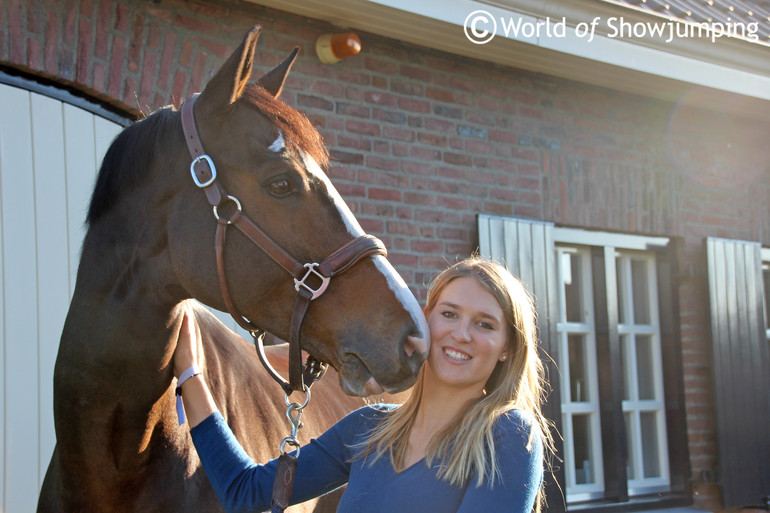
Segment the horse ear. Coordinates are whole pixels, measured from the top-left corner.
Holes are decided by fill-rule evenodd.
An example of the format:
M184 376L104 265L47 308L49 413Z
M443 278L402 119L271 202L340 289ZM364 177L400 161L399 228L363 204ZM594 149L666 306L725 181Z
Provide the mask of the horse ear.
M295 60L300 47L296 47L288 57L283 62L260 78L257 83L265 89L276 98L280 95L282 89L289 72Z
M239 98L251 75L257 41L262 28L258 25L249 30L239 47L234 51L208 83L200 97L198 105L202 104L210 108L224 108L232 104Z

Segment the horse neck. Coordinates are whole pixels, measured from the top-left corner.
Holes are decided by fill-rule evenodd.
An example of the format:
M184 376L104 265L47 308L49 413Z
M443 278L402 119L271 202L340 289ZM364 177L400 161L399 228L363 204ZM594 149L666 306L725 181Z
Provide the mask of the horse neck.
M163 225L158 219L148 222L117 212L91 227L84 242L76 286L62 336L59 359L66 366L68 356L77 361L80 368L94 374L117 372L129 372L147 386L167 386L171 377L170 370L159 375L158 369L165 367L173 349L172 317L179 314L174 310L184 295L176 284L170 266Z

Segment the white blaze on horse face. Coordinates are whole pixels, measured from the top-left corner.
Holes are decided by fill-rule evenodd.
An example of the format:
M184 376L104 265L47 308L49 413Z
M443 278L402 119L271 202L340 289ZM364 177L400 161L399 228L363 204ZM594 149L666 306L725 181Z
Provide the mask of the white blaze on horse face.
M308 173L323 183L329 196L339 212L348 231L352 236L356 237L366 234L350 210L347 204L340 195L329 179L314 159L304 152L300 152Z
M388 285L410 315L420 331L420 337L427 341L429 337L428 325L423 312L418 303L401 276L384 256L376 255L373 259L376 267L386 278ZM307 171L323 183L328 194L337 208L351 236L357 237L366 234L344 200L315 160L304 152L300 152Z
M268 147L269 150L276 153L280 153L285 147L285 142L283 134L279 129L279 134L275 141Z

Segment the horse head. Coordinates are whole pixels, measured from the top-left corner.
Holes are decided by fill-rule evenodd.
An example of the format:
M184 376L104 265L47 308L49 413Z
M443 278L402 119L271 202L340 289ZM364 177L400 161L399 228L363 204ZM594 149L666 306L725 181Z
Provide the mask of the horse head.
M225 311L228 289L232 305L253 324L289 341L293 308L299 287L291 269L262 249L240 231L231 229L227 232L218 276L214 246L219 216L242 216L251 220L281 250L309 268L365 233L323 170L329 159L321 137L306 117L277 99L298 51L255 83L249 83L259 28L253 28L208 84L190 108L206 157L204 165L214 167L219 186L228 195L211 202L205 185L190 175L192 157L187 153L180 128L175 139L173 168L164 172L175 185L167 189L168 217L168 243L171 266L184 296L192 296L215 308ZM428 328L418 304L399 275L383 255L369 255L328 281L324 295L310 302L302 328L302 349L338 369L343 389L349 394L366 395L384 390L395 392L411 386L428 349ZM311 279L318 279L313 268Z

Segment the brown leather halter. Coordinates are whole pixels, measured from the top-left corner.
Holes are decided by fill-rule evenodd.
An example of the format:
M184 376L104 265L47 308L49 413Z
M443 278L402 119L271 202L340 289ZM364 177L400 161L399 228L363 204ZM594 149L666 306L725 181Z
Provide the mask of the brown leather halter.
M240 203L236 197L228 195L217 178L216 168L210 156L206 154L197 132L194 115L195 94L185 101L181 110L182 126L188 148L193 159L190 168L192 178L196 185L204 191L217 221L215 244L217 267L222 297L230 313L238 324L251 333L255 340L259 357L268 372L281 386L288 396L295 390L305 390L305 380L315 373L316 377L319 370L309 363L303 376L300 333L303 321L311 301L321 296L327 288L331 278L343 272L365 257L372 255L387 255L386 248L380 240L370 235L361 235L340 248L320 263L300 263L272 239L242 212ZM283 379L275 370L266 358L262 341L263 331L240 313L231 297L225 274L224 257L226 230L228 225L233 225L291 275L294 279L294 287L297 293L292 315L289 344L289 382ZM233 203L235 211L227 217L219 214L219 208L228 201ZM307 280L313 280L315 284L310 284Z

